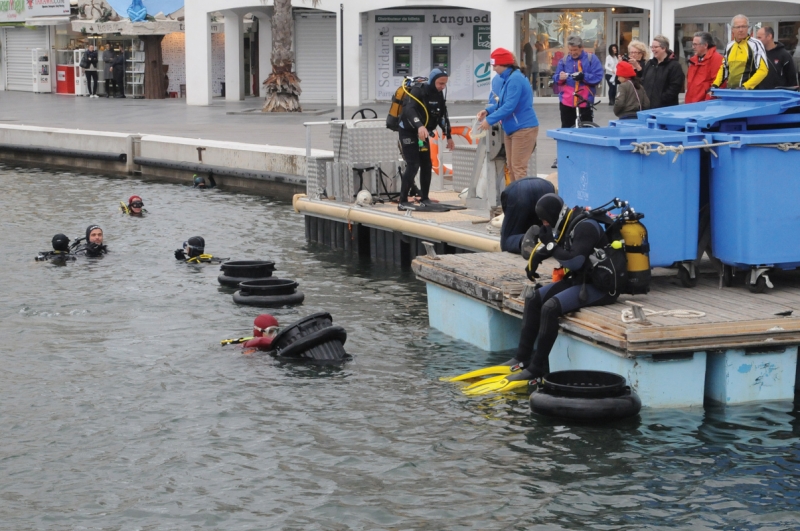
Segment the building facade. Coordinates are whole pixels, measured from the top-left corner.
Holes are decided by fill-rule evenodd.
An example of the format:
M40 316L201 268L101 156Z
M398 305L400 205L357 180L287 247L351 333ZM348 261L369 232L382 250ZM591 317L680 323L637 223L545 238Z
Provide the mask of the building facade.
M752 34L761 26L773 26L777 38L800 60L800 3L761 0L736 2L709 0L627 0L619 2L590 1L558 4L544 0L496 0L490 3L474 0L322 0L314 11L307 0L294 0L296 69L302 81L305 102L340 103L339 86L343 79L345 106L355 106L374 101L387 101L405 75L426 75L434 65L445 66L451 74L449 101L484 100L491 76L487 58L492 48L504 47L514 51L539 97L552 97L548 81L559 59L565 54L565 40L571 35L580 35L586 49L604 61L609 44L617 44L624 53L630 40L637 39L649 44L651 37L660 33L668 37L683 66L691 52L690 40L695 31L710 31L721 44L729 41L731 17L742 12L750 18ZM212 13L219 11L225 15L226 83L236 85L244 67L237 66L241 36L239 21L247 14L258 13L261 72L269 72L271 0L193 0L186 5L188 82L188 104L208 105L212 96L209 71L211 46L207 35ZM229 98L237 99L240 92L228 93Z

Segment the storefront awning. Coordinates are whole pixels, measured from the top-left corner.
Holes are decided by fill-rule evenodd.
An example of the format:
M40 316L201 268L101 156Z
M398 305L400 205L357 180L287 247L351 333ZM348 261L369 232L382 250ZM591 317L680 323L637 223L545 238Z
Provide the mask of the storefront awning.
M25 22L26 25L31 26L51 26L65 24L70 24L70 16L66 15L67 16L40 17L36 17L28 18Z

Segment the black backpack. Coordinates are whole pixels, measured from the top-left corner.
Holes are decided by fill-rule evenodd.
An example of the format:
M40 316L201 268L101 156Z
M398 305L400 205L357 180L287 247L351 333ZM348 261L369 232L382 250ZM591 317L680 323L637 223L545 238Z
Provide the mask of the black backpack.
M605 226L605 233L609 243L601 248L595 248L593 252L589 257L590 268L588 273L594 286L614 297L628 290L627 259L625 248L625 243L620 230L622 219L612 219L605 213L600 214L590 214L589 219L592 219Z

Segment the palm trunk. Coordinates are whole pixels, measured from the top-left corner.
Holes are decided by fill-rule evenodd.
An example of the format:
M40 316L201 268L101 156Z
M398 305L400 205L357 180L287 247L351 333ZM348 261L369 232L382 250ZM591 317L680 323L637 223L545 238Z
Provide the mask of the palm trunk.
M262 112L301 112L299 97L301 93L300 80L292 71L294 60L294 56L291 49L294 25L292 15L291 0L274 0L274 12L271 22L273 43L271 60L272 66L272 73L264 82L267 94Z

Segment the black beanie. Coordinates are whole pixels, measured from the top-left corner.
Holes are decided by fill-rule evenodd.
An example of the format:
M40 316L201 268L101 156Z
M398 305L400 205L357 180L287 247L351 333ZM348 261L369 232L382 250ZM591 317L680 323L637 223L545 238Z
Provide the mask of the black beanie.
M555 228L564 205L563 200L557 195L553 193L549 193L542 196L536 204L535 211L540 220L545 221L553 228Z
M62 234L56 234L52 239L52 246L55 251L68 252L70 240L66 235Z

